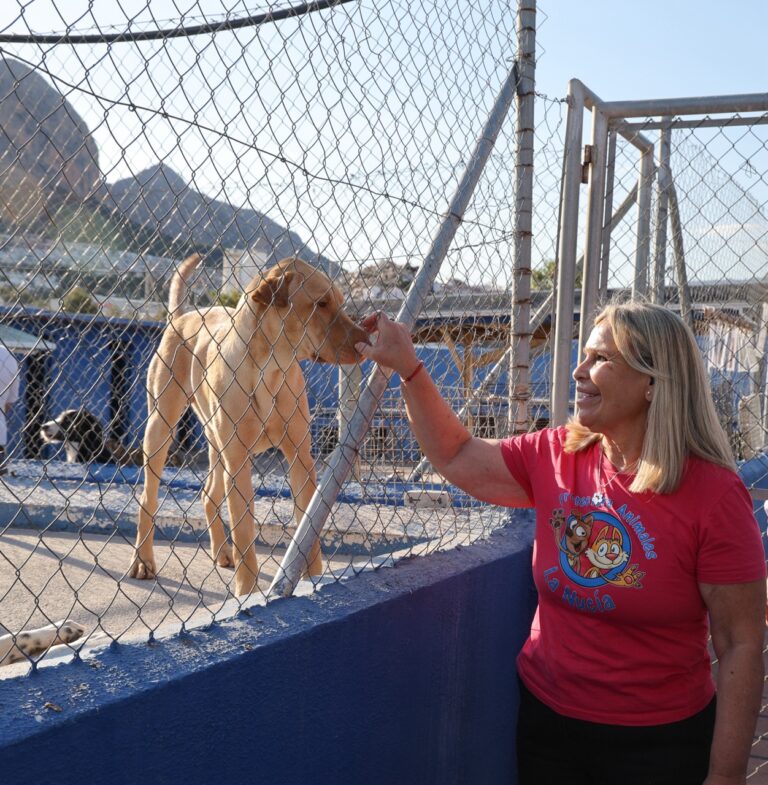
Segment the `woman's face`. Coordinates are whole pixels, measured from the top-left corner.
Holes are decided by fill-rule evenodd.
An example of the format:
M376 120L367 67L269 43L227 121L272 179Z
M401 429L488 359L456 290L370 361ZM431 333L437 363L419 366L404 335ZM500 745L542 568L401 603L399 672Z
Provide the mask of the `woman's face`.
M651 377L630 367L618 351L608 322L600 322L592 331L584 348L584 357L573 373L576 384L577 420L591 431L617 437L635 429L644 432L653 388Z

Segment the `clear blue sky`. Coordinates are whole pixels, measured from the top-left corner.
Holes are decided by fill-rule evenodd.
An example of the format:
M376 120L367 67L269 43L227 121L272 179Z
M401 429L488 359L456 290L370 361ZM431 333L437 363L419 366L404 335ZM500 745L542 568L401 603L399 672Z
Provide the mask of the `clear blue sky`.
M93 133L99 147L102 170L110 183L163 161L205 195L262 211L300 233L333 258L354 263L372 258L417 258L424 252L470 146L513 57L516 0L447 0L423 3L406 0L365 0L336 10L241 33L220 33L213 43L205 37L159 44L117 45L106 58L103 48L53 48L44 64ZM566 95L568 79L578 77L605 101L768 92L768 0L736 0L729 5L711 0L539 0L537 91L556 99ZM14 0L0 4L0 29L48 31L73 27L91 31L95 22L122 30L129 18L139 28L173 26L181 16L187 25L221 17L228 7L233 17L264 9L265 0L138 0ZM538 102L539 153L551 134L549 153L537 160L539 187L549 199L537 202L537 259L552 258L557 211L563 107ZM708 154L764 206L766 160L765 133L755 133L739 144L722 134ZM479 198L487 209L478 225L505 226L509 220L506 189L512 171L500 155ZM507 259L502 252L480 262L469 252L458 275L466 279ZM199 120L199 127L159 117L151 111L162 103L173 116ZM320 176L307 178L279 162L276 153ZM380 197L389 192L429 208L421 211ZM41 54L32 47L5 48L35 62ZM371 189L341 188L333 183L350 179ZM731 214L712 217L710 223L733 223ZM480 247L479 237L462 237L467 247ZM129 100L146 111L130 112L124 104ZM271 4L282 7L297 0L279 0ZM224 127L235 142L217 133ZM731 189L740 202L743 192Z
M727 3L710 0L645 0L641 3L620 0L541 0L539 7L539 58L537 70L538 90L552 96L565 95L568 78L578 77L604 100L628 100L703 95L768 92L768 0L737 0Z

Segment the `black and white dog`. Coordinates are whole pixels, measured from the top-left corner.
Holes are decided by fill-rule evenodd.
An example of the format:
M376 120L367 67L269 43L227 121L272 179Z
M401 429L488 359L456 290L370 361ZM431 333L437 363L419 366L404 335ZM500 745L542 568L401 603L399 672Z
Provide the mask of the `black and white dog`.
M69 463L89 463L93 462L106 463L113 461L113 454L107 444L104 429L99 420L88 410L82 408L65 410L54 419L43 424L40 430L40 435L44 442L53 444L62 443Z

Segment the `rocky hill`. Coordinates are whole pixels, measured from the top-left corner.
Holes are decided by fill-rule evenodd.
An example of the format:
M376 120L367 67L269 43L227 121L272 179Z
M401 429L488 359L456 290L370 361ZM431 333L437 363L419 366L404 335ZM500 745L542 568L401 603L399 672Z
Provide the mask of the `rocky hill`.
M169 243L185 242L196 248L257 248L270 264L288 255L296 254L327 271L335 273L337 268L333 262L309 248L298 235L261 213L251 209L234 207L224 202L211 199L192 188L167 165L159 164L131 177L103 187L100 197L107 208L123 217L138 231L144 233L158 232Z
M19 61L0 57L0 229L15 235L31 232L43 237L68 239L160 255L178 256L194 250L205 252L210 262L220 260L222 248L256 248L268 263L294 253L334 274L339 271L335 264L309 247L298 235L260 212L213 200L195 190L163 162L129 178L107 185L100 170L98 148L86 124L66 98L43 77ZM77 227L78 237L66 237L73 227Z
M1 217L7 222L28 226L41 218L49 201L67 195L77 200L84 200L95 191L101 180L97 147L85 123L68 101L41 76L24 64L10 58L0 58L0 190L3 196Z

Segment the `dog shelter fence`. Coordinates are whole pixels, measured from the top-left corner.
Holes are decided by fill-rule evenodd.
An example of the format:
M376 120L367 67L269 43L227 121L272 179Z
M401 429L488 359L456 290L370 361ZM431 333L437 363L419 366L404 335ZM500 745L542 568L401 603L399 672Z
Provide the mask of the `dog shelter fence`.
M369 259L417 261L420 269L406 295L379 300L370 293L349 298L362 312L382 308L423 333L424 351L451 355L450 344L433 330L455 316L464 328L486 307L503 327L480 356L474 355L470 340L465 348L453 352L461 361L458 377L443 372L449 361L436 361L436 375L454 398L456 407L479 431L493 427L494 435L525 431L546 421L563 422L571 409L570 371L599 299L621 290L634 296L645 294L689 314L710 364L713 382L721 385L735 433L746 434L746 421L751 417L752 458L761 456L766 444L765 366L739 359L742 354L765 352L764 275L753 263L745 276L730 264L723 264L717 276L706 275L704 258L716 258L723 248L704 246L705 231L693 238L687 227L699 227L709 219L702 207L691 208L687 200L708 189L708 177L718 183L712 190L734 189L741 199L755 201L754 224L762 222L766 201L759 187L765 176L759 153L744 153L758 174L754 188L736 188L739 171L724 185L716 179L728 170L726 157L707 153L708 141L692 147L691 136L718 130L724 135L712 143L726 140L732 154L746 145L738 129L746 129L758 139L765 126L766 96L740 96L660 102L604 102L577 80L571 82L567 98L553 99L535 93L536 3L521 1L514 21L507 3L491 3L482 15L475 9L459 15L463 24L491 36L490 60L472 64L472 72L482 73L483 94L458 121L464 146L459 150L441 128L433 105L442 106L451 94L456 106L477 96L462 93L463 85L423 85L429 73L417 74L419 60L387 61L384 49L375 49L375 32L404 47L405 42L449 71L444 52L462 52L465 64L472 63L470 40L457 42L450 25L452 6L434 3L425 19L413 17L413 28L422 31L421 37L409 38L408 25L378 24L392 10L395 18L419 12L409 4L326 3L320 12L284 22L279 19L263 23L287 26L283 44L264 27L243 27L239 33L225 26L199 35L227 35L231 46L243 46L241 60L253 69L257 60L240 41L251 29L259 31L247 40L252 50L262 47L261 57L274 63L274 83L284 82L285 102L275 95L263 114L285 115L287 126L271 125L252 115L242 98L225 107L210 99L222 116L217 119L206 113L208 101L190 102L188 115L175 114L161 88L163 80L180 82L189 77L199 94L227 91L226 68L237 70L239 60L223 51L218 53L226 67L214 68L210 63L217 46L189 44L200 37L134 39L115 32L116 40L100 32L94 46L94 63L86 62L85 75L64 80L62 73L80 73L70 59L77 44L72 35L49 40L35 36L30 42L1 36L4 58L14 58L32 73L59 85L63 99L85 101L86 87L105 118L97 127L102 139L108 140L104 168L112 177L137 151L137 145L149 150L157 145L160 167L134 172L141 187L139 194L113 189L110 197L124 209L138 211L138 205L164 182L172 195L169 202L157 201L144 217L142 241L147 252L121 258L124 266L108 280L95 260L90 271L80 258L102 259L102 246L75 242L66 236L91 208L91 193L80 194L76 209L65 198L55 214L60 238L47 244L35 242L6 209L3 248L15 254L34 247L38 262L9 279L13 295L14 326L38 320L32 332L46 335L71 317L29 304L25 297L42 279L56 280L60 300L71 284L80 284L98 298L98 311L91 322L113 329L130 326L137 333L142 325L157 335L164 314L138 310L124 322L108 309L118 300L128 300L128 307L150 294L153 303L162 303L169 261L185 254L184 240L177 236L163 245L158 238L173 208L185 209L193 194L175 179L169 161L175 164L190 152L215 165L211 179L223 182L252 173L256 183L244 185L231 195L258 204L269 202L288 229L300 224L306 233L289 240L320 265L340 273L361 265ZM372 463L392 464L376 478L377 487L369 489L370 511L380 518L387 512L385 505L395 496L401 505L406 491L416 489L427 499L444 500L445 487L432 481L430 468L410 443L402 451L407 459L387 461L386 455L395 442L406 439L404 412L396 391L397 381L367 367L362 387L354 369L327 370L318 389L334 388L334 396L318 407L313 438L318 453L322 442L328 443L318 492L264 593L273 596L285 596L295 591L311 543L319 533L347 536L337 531L336 513L340 504L353 504L351 486L355 486L355 462L361 455ZM358 167L338 160L317 116L331 115L332 103L345 91L340 87L326 98L304 61L295 60L292 73L285 59L303 34L332 62L320 39L333 40L340 65L323 65L326 80L346 84L364 110L345 119L356 128L365 120L379 119L366 96L376 95L376 81L390 72L410 85L410 93L423 104L407 103L400 113L403 126L387 126L388 135L358 133L360 153L351 157ZM114 419L122 397L133 413L119 435L128 440L141 438L143 372L152 347L152 338L141 337L140 362L123 363L130 373L98 380L98 407L103 420ZM502 261L498 276L503 284L491 294L478 290L453 309L438 280L453 274L471 278L472 270L492 258ZM125 70L139 86L141 70L133 71L131 57L122 53L128 51L145 60L143 68L157 70L156 84L143 95L125 79L116 95L97 67L103 58L125 59ZM223 287L224 251L213 242L209 247L212 263L202 269L198 294ZM416 553L425 534L412 535L416 512L402 508L402 536L391 535L390 541L407 553ZM76 402L92 389L84 379L67 385L68 395L53 397L54 384L42 391L48 395L45 414L56 414L52 407ZM223 198L216 203L213 198L189 208L183 228L192 233L210 214L223 212ZM370 46L374 68L366 80L354 75L358 51L351 54L343 49L345 34L361 51ZM455 542L456 524L450 516L429 534L437 547ZM23 198L16 203L36 205L41 195L5 161L5 177L18 176ZM249 251L248 264L257 265L275 260L259 234ZM533 289L531 275L552 260L557 276L552 285ZM322 211L309 209L317 204L336 203L350 224L323 218ZM186 41L211 73L202 78L179 47ZM762 251L764 238L757 226L751 248L727 252L743 258ZM220 245L225 247L239 218L230 213L221 225ZM115 511L109 509L101 519L94 515L93 524L114 535ZM199 530L190 531L189 523L179 525L175 542L198 542ZM103 499L111 498L117 486L101 473L93 487L103 491ZM505 520L496 511L470 534L486 533ZM730 239L733 245L744 232L745 218L730 206L721 212L743 227ZM758 498L768 473L757 467L749 482ZM179 492L180 505L188 503L179 484L188 478L181 473L167 485L169 495ZM188 161L191 181L205 188L204 167ZM79 346L85 362L93 362L101 350L86 342ZM370 554L372 537L358 531L355 547ZM432 134L431 121L445 150L433 151L424 140ZM592 113L592 136L584 149L584 111ZM405 140L409 134L423 144L418 156L411 157ZM129 521L135 510L115 500L119 515ZM306 94L291 91L301 77L312 83ZM391 112L394 91L383 98L377 110ZM42 550L53 529L40 526L39 545ZM111 343L120 357L127 340L127 333ZM395 240L385 237L380 222L397 228ZM44 212L30 209L37 227L45 225ZM207 189L217 197L229 196L227 185ZM270 134L282 142L266 149L262 141ZM311 137L312 128L324 143L299 143ZM279 499L285 488L262 487ZM141 481L133 474L123 485L129 489ZM345 253L337 253L339 236L348 242ZM310 247L307 237L317 237L320 250ZM120 133L133 134L138 142L123 141ZM21 84L25 83L18 66L11 67ZM50 478L59 467L49 463L46 470ZM74 317L77 324L88 324L88 316ZM450 173L445 175L443 157L450 161ZM747 351L736 346L743 333ZM437 43L429 49L426 30ZM61 507L69 505L71 497L61 496ZM74 272L66 257L77 257ZM377 145L382 156L371 164ZM453 511L465 511L455 498ZM581 186L588 186L586 199L581 198ZM306 371L312 387L315 370ZM387 524L383 524L384 540L390 535ZM302 126L290 131L290 119ZM451 341L461 346L460 336L452 335ZM557 236L546 229L546 225L557 227ZM165 144L161 134L170 134L171 142ZM365 235L367 222L377 225ZM127 381L128 387L120 393L118 387ZM429 178L440 184L433 191ZM174 59L185 66L170 67ZM346 148L337 137L334 146ZM245 252L234 255L242 263ZM282 238L272 240L282 249ZM23 501L34 499L34 489ZM714 217L710 226L723 224ZM496 38L487 32L496 26ZM270 84L266 68L262 79ZM371 557L366 565L380 563ZM45 117L34 120L42 127ZM75 151L65 151L74 161ZM225 132L215 127L220 120ZM422 158L429 158L422 171ZM183 513L191 518L190 506ZM47 397L39 396L38 407ZM18 162L26 161L18 151ZM375 219L380 212L387 219Z
M313 3L307 14L273 14L261 20L250 19L239 28L237 24L205 25L195 30L188 26L172 35L158 23L155 30L135 35L102 30L90 37L73 28L63 35L50 36L1 31L3 97L6 110L16 98L27 100L38 90L42 91L40 103L29 103L29 126L24 126L25 138L13 138L12 153L3 153L0 177L4 197L0 218L0 265L2 269L3 323L31 330L48 342L44 349L23 361L24 397L11 416L14 427L16 470L19 488L9 486L10 497L2 500L4 518L12 522L3 529L8 537L29 526L39 534L31 547L34 556L52 553L53 539L59 529L79 535L78 548L84 544L89 531L102 532L109 540L106 546L123 545L130 536L129 528L123 529L133 514L130 497L140 479L125 467L118 475L87 466L80 472L59 464L60 455L37 441L39 426L65 408L82 405L94 410L113 435L133 447L140 441L143 427L142 396L147 361L162 325L163 311L155 307L165 299L168 275L186 250L183 237L168 239L166 217L173 209L185 216L184 228L191 232L210 215L225 216L216 247L209 247L208 263L202 268L195 296L222 285L219 275L219 255L242 261L247 254L231 255L231 236L237 233L237 220L219 203L210 199L202 209L199 205L187 209L194 194L182 187L163 154L158 128L173 129L175 150L202 152L208 161L215 161L216 178L227 182L219 161L226 161L233 150L247 148L230 174L239 168L255 174L255 202L268 190L272 199L278 200L286 225L298 221L290 206L298 182L307 177L314 187L323 188L328 179L321 175L337 164L327 152L308 149L303 157L290 155L289 144L270 158L260 145L241 133L249 123L220 132L204 115L205 99L186 117L175 115L168 103L158 107L151 102L158 90L189 77L197 90L210 90L213 104L224 83L214 85L215 67L208 72L196 71L181 48L199 36L200 46L187 45L203 63L217 48L210 43L214 36L228 36L236 45L242 36L250 36L251 47L260 47L259 38L267 39L268 25L284 24L285 33L275 34L268 43L265 39L263 53L275 60L275 72L285 68L278 61L279 38L293 36L286 49L310 30L320 41L338 36L337 26L359 37L361 51L375 39L362 28L379 26L378 33L396 41L399 35L407 41L407 25L400 31L375 21L386 18L387 10L347 2ZM491 116L486 132L502 127L504 116L515 99L528 115L519 131L519 138L525 141L524 155L531 159L533 94L534 3L521 5L522 21L517 21L505 2L495 8L473 13L479 32L491 40L491 50L503 57L491 56L485 64L475 63L469 70L474 74L485 72L479 101L470 112L460 108L460 122L452 126L448 139L458 139L459 126L470 143L465 150L450 141L449 148L440 150L435 165L447 171L425 177L416 169L423 164L425 150L409 165L415 173L412 188L405 182L399 197L395 182L375 188L361 187L352 174L340 185L334 182L329 193L343 207L353 206L364 214L365 193L371 192L377 214L389 211L399 234L399 247L385 245L392 240L386 237L374 257L406 250L407 258L421 259L426 253L431 258L406 303L415 321L423 298L434 285L441 259L453 255L452 270L459 274L462 253L475 259L475 248L490 247L490 254L505 260L514 235L521 238L522 251L531 234L524 226L516 235L494 217L513 213L502 201L488 213L484 205L494 203L481 193L490 188L481 158L488 162L494 141L488 137L481 138L473 154L470 142L480 129L479 117ZM104 179L122 166L133 170L142 188L138 200L116 188L107 188L110 208L116 206L136 220L160 182L174 194L170 204L156 204L133 238L142 244L141 252L112 246L108 233L116 230L110 216L103 211L104 201L91 216L94 200L102 199L104 182L88 179L98 167ZM497 383L492 394L473 401L473 377L462 378L455 391L447 386L447 374L440 374L446 377L446 390L467 408L467 417L484 431L505 432L507 428L502 421L514 415ZM396 393L388 392L389 402L384 401L359 453L373 464L390 449L394 433L404 432L405 418ZM78 128L81 120L73 106L84 106L89 100L98 111L88 115L94 134L85 136L83 144L62 143L51 173L40 139L47 134L58 141L52 127ZM400 506L408 489L432 490L429 480L414 477L404 484L402 474L385 482L383 488L368 486L365 501L373 507L390 503L398 495ZM405 126L392 132L393 172L408 171L408 162L402 159L396 141L410 125L410 134L421 135L421 123L410 106L401 115ZM340 254L318 252L290 236L291 247L332 272L338 273L340 267L329 261L344 256ZM112 79L130 75L134 57L147 59L134 79L125 78L122 95L99 78L101 64L112 66ZM501 147L497 146L492 167L503 173L516 169L509 154L516 143L508 130ZM419 83L431 75L416 73L406 61L397 67L413 84L412 95L426 97L429 90L419 88ZM17 591L54 592L60 590L51 578L39 590L21 577L10 588L9 598ZM259 237L247 251L256 267L273 259ZM162 165L138 172L139 166L131 162L132 154L140 159L145 152L156 150ZM197 535L185 520L171 536L173 543L195 542ZM290 94L290 85L281 87L287 96L283 102L276 96L272 116L281 113L274 108L295 111L297 95ZM409 469L418 463L419 455L411 443L394 462ZM156 70L155 81L149 80L151 95L137 96L147 62ZM411 525L406 519L401 525L407 536L395 541L410 548L423 537L410 535ZM498 90L499 80L504 82L503 97L494 111L485 92ZM180 473L165 486L170 496L179 491L187 478ZM445 188L455 188L457 196L442 219ZM466 350L461 373L473 366L476 380L483 376ZM355 418L340 418L342 446ZM107 562L100 549L93 554L96 563L93 572L101 572ZM258 181L259 159L268 158L272 169ZM333 428L333 423L318 416L313 437L319 443L318 427ZM449 527L440 526L436 542L454 539ZM76 501L79 494L88 499L99 498L90 511ZM52 103L48 103L43 81L59 90ZM455 45L448 23L443 33L430 33L437 44L442 34L449 36L448 45ZM74 313L73 299L65 299L76 292L81 299L82 313ZM355 249L348 254L347 264L367 258ZM457 184L469 154L475 155L469 164L463 184ZM332 107L332 98L307 98L314 107L325 102ZM412 237L424 238L435 237L431 252L424 242L414 242ZM345 204L339 188L346 188L356 199ZM40 182L48 185L53 196L50 200L35 178L42 171ZM518 170L521 177L531 177L530 162ZM506 313L512 312L508 293L500 286L501 297L507 300ZM28 566L27 557L19 557L18 569L21 574ZM380 54L374 50L371 68L380 68ZM435 496L440 504L446 497L441 482ZM370 177L392 177L391 173L374 169ZM513 63L516 38L521 39L517 64ZM499 522L485 523L476 531L487 532ZM93 148L98 136L104 146L99 156ZM524 329L516 339L522 352L525 342ZM370 548L370 539L365 532L356 535ZM341 369L341 387L352 372ZM271 172L282 168L283 185ZM196 133L210 142L199 148ZM406 8L405 15L419 16L418 9ZM450 248L453 236L459 238L459 249ZM412 216L422 212L427 218L417 223ZM262 221L265 231L273 229L265 216ZM338 499L351 499L349 487ZM119 579L115 581L117 595L123 595ZM388 104L395 93L384 94L384 104ZM314 225L320 235L325 231L321 223ZM65 578L65 570L61 569L55 581ZM392 3L396 17L403 9ZM362 81L361 75L350 66L355 78ZM457 85L470 84L469 80L457 79ZM439 180L446 186L431 191ZM531 267L529 260L521 263L523 270ZM396 386L394 380L386 386L391 392ZM465 25L468 20L462 9L460 16ZM373 78L367 92L374 95ZM471 191L483 177L480 190ZM263 30L255 34L234 31ZM53 498L52 504L46 500L48 490ZM277 499L284 489L274 489ZM317 389L327 387L325 378ZM330 71L338 67L332 64L325 67ZM180 494L178 504L187 504ZM439 22L439 15L432 18L431 23ZM240 116L247 111L241 103ZM363 307L372 305L363 298ZM75 596L85 596L75 588ZM285 190L284 182L294 185ZM46 608L44 601L35 608ZM417 51L411 41L410 52ZM74 550L70 560L77 561ZM301 157L301 166L293 165ZM422 190L426 182L431 190ZM318 404L318 414L325 416ZM485 297L481 289L478 299Z

